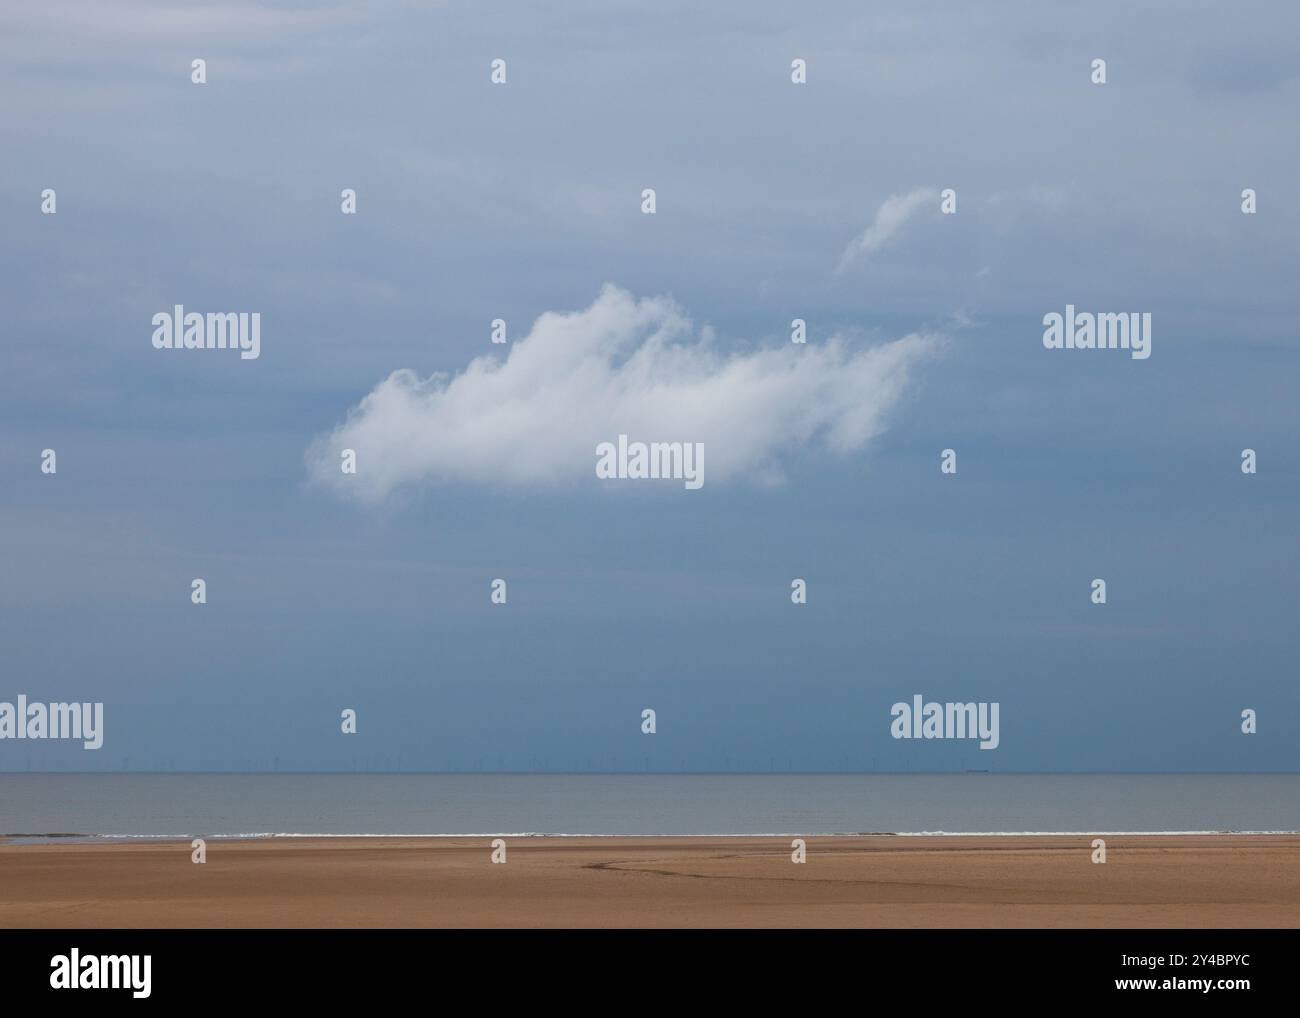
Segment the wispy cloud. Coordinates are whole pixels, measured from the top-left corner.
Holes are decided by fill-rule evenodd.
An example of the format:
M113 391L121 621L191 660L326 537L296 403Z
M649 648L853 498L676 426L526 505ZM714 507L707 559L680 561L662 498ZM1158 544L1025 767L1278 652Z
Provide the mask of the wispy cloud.
M859 449L886 428L885 419L903 391L914 366L937 348L937 335L917 334L868 348L838 337L735 354L719 350L710 329L696 329L680 307L666 297L640 298L609 284L586 310L570 313L545 312L504 357L477 357L461 373L420 378L410 370L397 370L360 401L340 427L313 443L306 456L313 477L373 503L403 485L433 481L513 485L594 483L595 445L627 433L633 440L705 442L709 483L726 479L779 480L782 457L815 441L842 455ZM356 451L357 474L341 474L342 450Z
M843 271L859 257L873 253L887 243L913 215L928 203L937 201L938 191L934 188L917 188L905 194L889 196L878 208L873 222L846 248L841 257L837 271Z

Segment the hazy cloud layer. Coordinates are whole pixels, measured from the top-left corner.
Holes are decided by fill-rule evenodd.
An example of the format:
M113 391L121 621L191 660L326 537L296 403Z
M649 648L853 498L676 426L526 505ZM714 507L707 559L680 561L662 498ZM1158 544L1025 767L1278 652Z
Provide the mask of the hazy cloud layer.
M399 486L418 481L455 481L500 484L549 484L593 481L596 445L625 433L633 441L704 442L708 482L743 477L762 482L779 481L781 456L815 441L840 454L856 451L881 431L914 366L937 347L938 336L917 334L870 348L835 337L743 353L720 351L709 328L696 329L680 307L664 296L642 299L608 284L589 307L576 313L544 313L504 357L477 357L462 373L420 379L412 370L397 370L367 395L332 434L317 441L306 454L313 476L375 502ZM341 474L341 452L354 448L359 466L356 475Z

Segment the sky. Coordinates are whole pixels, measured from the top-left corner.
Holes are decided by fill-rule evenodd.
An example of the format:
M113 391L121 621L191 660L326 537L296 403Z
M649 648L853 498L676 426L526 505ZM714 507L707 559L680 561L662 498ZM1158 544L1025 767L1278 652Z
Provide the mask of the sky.
M1271 771L1300 769L1297 657L1300 362L1298 339L1300 10L1294 4L792 4L564 3L177 4L51 0L0 8L0 699L103 702L105 744L0 740L0 770L58 770ZM259 312L261 354L154 348L152 317L178 304L198 312ZM705 484L596 477L595 444L631 439L704 443ZM1000 745L891 737L891 705L925 700L1000 703ZM1150 313L1151 352L1045 349L1043 317L1070 303L1081 311ZM355 476L338 469L344 448L358 452ZM206 580L207 604L191 603L192 579Z

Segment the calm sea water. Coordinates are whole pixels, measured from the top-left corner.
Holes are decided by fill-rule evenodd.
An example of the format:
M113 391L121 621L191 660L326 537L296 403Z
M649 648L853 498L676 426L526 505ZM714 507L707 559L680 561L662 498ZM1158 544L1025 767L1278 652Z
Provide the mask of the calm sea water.
M520 833L626 835L1047 832L1096 833L1176 831L1300 831L1300 775L1013 775L967 774L905 775L556 775L520 774L272 775L0 774L0 834L204 837L257 834L311 834L430 835Z

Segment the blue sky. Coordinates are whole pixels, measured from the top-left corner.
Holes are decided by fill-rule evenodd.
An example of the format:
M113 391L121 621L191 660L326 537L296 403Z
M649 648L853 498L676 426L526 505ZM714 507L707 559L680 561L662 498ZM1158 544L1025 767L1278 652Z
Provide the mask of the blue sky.
M1293 770L1297 759L1296 615L1300 484L1296 270L1300 13L1291 5L960 5L566 4L559 13L516 4L73 4L60 1L0 12L0 358L1 698L104 701L106 747L0 742L0 769L502 769ZM394 371L462 378L474 361L516 351L508 407L498 388L469 386L460 405L434 393L405 435L377 426L357 491L325 476L313 456ZM595 480L586 427L613 428L635 408L638 423L706 432L712 472L703 488ZM889 705L912 697L1001 703L1001 746L891 740ZM261 312L262 356L152 348L150 317L179 303L193 310ZM1043 349L1042 316L1065 307L1153 314L1153 356ZM649 343L659 313L589 313L606 284L683 325L638 388L616 369ZM613 382L557 371L560 341L534 321L588 310L564 327L608 356L623 398L600 410ZM934 190L874 248L840 264L893 197ZM722 366L788 365L803 354L806 388L734 380ZM905 370L880 381L851 367L876 350L897 350ZM831 433L860 411L875 424L845 443ZM392 488L368 488L367 462L392 467ZM957 189L958 214L939 214L938 189ZM492 319L507 320L511 346L489 344ZM808 347L788 343L793 317L808 321ZM508 580L509 604L488 603L492 578ZM338 731L341 708L358 710L358 735ZM358 215L339 214L343 187L357 189ZM790 604L791 578L808 580L808 604ZM1089 603L1091 578L1107 579L1108 604ZM1259 734L1240 734L1241 709L1258 711ZM957 450L958 474L939 474L941 449ZM191 578L207 580L208 604L190 604ZM41 449L57 450L58 475L39 472ZM790 83L791 59L808 60L808 84ZM190 83L191 59L207 60L208 84ZM1258 450L1259 473L1240 473L1244 447ZM508 84L490 84L492 59L507 60ZM58 213L40 214L42 189L57 189ZM644 707L658 711L657 734L639 732ZM657 213L639 212L644 187L657 190ZM1246 187L1257 190L1258 214L1240 214ZM1096 57L1107 59L1107 84L1088 80Z

